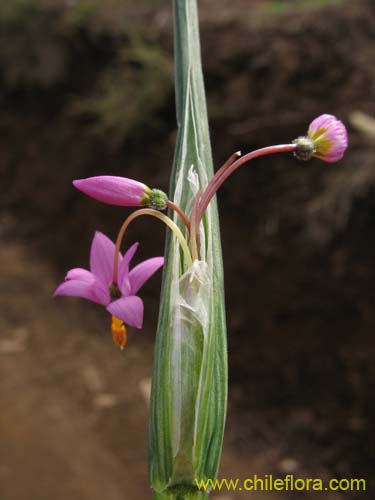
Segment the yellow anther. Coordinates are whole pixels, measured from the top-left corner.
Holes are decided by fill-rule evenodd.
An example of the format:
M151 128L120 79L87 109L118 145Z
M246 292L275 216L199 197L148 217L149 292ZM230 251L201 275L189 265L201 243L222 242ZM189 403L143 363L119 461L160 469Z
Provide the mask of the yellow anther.
M125 325L122 320L114 316L112 316L112 321L111 328L113 341L115 345L119 346L121 350L125 347L127 340L127 331Z

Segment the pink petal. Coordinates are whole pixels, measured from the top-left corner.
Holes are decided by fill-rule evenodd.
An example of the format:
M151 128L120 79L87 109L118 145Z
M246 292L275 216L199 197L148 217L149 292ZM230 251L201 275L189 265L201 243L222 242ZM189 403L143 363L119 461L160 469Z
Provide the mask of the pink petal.
M111 303L107 307L107 311L114 316L124 321L127 325L137 327L135 328L141 329L143 324L143 318L144 310L143 301L139 297L135 296L129 296L127 297L123 297Z
M336 162L342 158L348 146L348 137L345 125L333 115L323 114L311 122L308 131L308 136L314 141L316 150L313 155L327 162Z
M163 266L164 262L164 257L156 257L144 261L139 264L132 269L129 274L129 278L131 287L131 293L135 295L138 291L145 283L159 268Z
M129 266L132 259L140 243L136 242L130 247L124 255L122 261L119 266L118 282L121 290L124 295L129 295L130 291L129 270Z
M80 297L102 305L107 305L110 299L109 296L109 292L104 289L102 284L94 278L90 281L72 280L68 280L59 285L55 291L53 296L63 296Z
M85 269L79 268L76 268L69 270L65 278L65 280L75 280L86 281L90 281L94 279L94 275L89 271Z
M87 195L101 202L112 205L125 206L140 206L142 201L150 190L146 185L135 180L123 177L109 176L97 176L73 181L73 185L78 189Z
M115 245L107 236L100 232L96 232L91 246L90 257L90 268L92 272L105 286L109 286L112 282L114 261ZM123 257L119 256L120 265Z
M329 128L330 124L337 119L334 115L326 114L322 114L316 118L311 122L309 126L308 133L312 135L317 131L321 129L325 129Z
M324 155L324 161L332 163L338 161L343 158L345 152L348 146L348 137L347 132L345 127L341 122L337 120L333 126L326 131L326 136L330 141L332 145L331 149L328 153Z

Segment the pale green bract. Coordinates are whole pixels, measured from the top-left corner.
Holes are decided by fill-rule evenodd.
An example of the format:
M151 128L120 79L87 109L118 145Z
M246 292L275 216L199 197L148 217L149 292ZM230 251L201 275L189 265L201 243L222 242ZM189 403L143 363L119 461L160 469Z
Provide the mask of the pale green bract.
M200 228L200 260L195 260L192 266L188 267L176 238L170 233L167 238L161 303L156 344L152 389L149 444L149 468L151 485L158 500L207 499L208 493L197 491L195 480L217 477L221 453L226 411L227 389L227 363L223 273L217 206L215 199L208 207ZM204 87L201 67L198 22L196 0L174 0L175 55L176 67L176 96L178 135L170 188L170 198L190 216L195 193L205 187L213 172ZM175 215L174 220L188 238L187 229Z

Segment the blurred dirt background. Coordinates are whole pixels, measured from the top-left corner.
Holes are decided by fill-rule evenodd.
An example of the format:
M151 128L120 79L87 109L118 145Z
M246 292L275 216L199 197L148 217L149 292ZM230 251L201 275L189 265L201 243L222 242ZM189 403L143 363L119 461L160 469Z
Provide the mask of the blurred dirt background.
M259 160L236 174L219 193L226 285L230 375L229 411L221 477L241 478L265 474L329 478L367 478L369 491L332 493L216 493L213 498L232 500L243 497L285 500L289 498L370 499L374 459L374 327L371 266L374 243L374 120L374 101L371 92L373 56L373 4L370 0L200 1L203 57L215 163L218 168L233 151L286 142L304 133L308 123L322 112L334 113L349 125L350 147L344 161L335 166L313 161L305 165L284 157ZM146 468L148 397L161 275L143 289L147 315L143 332L130 332L129 345L122 354L112 345L107 315L90 303L71 299L51 300L52 291L70 267L87 266L89 244L96 228L113 238L128 210L102 206L73 190L71 179L100 174L125 175L167 190L175 137L171 2L144 0L14 0L0 3L0 277L0 500L134 500L151 498ZM130 241L141 241L138 259L163 253L164 233L151 228L149 221L133 225Z

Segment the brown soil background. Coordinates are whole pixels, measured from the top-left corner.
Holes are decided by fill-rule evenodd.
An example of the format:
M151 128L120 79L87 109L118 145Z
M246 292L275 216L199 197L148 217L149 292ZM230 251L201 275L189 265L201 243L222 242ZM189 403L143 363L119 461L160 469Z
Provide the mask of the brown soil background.
M202 47L215 162L218 167L232 152L288 141L302 133L312 118L323 112L335 113L349 125L350 147L344 161L335 167L315 161L305 165L288 158L262 159L235 175L219 193L226 285L230 376L229 409L221 477L241 478L267 474L282 476L290 472L299 477L365 477L369 483L367 492L223 493L211 495L222 500L242 498L287 499L371 499L374 457L374 326L371 273L374 211L373 183L374 173L373 132L355 117L358 111L370 116L375 110L370 90L373 59L371 1L305 2L221 2L201 1ZM97 204L72 190L71 179L98 174L127 175L167 190L175 133L172 69L171 11L165 2L108 2L83 15L72 3L24 0L12 11L0 10L3 42L0 49L0 186L0 500L138 500L152 497L146 480L148 397L160 284L160 275L142 290L147 312L143 332L131 332L128 346L122 354L111 344L107 315L93 305L73 299L51 300L51 293L68 268L87 265L89 243L96 228L113 237L127 211ZM132 239L142 243L138 259L163 253L163 237L146 221L134 225Z

